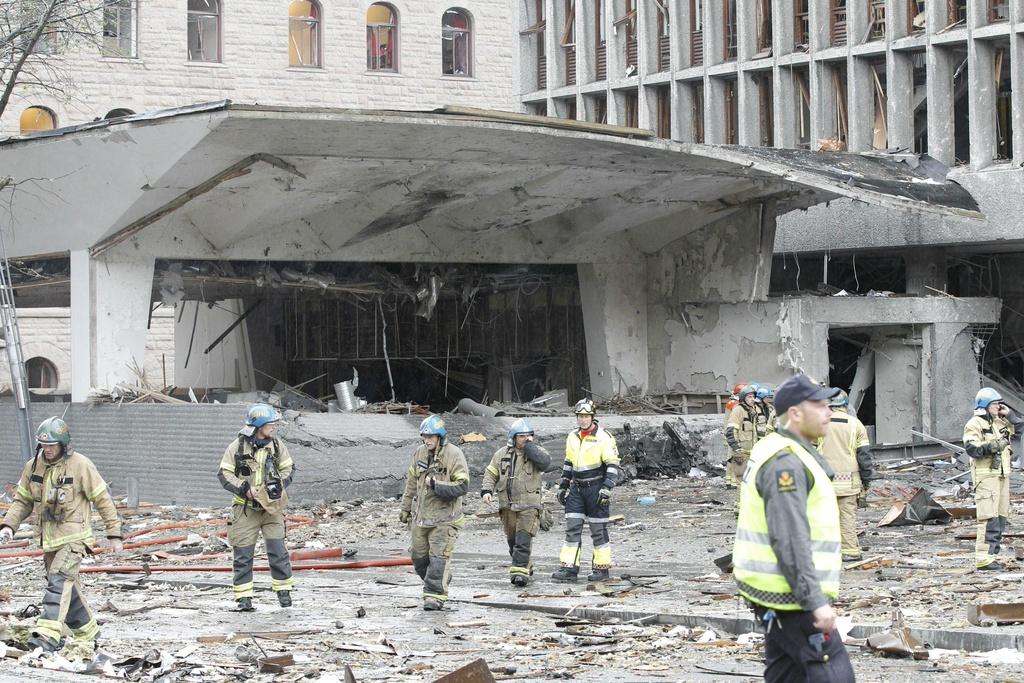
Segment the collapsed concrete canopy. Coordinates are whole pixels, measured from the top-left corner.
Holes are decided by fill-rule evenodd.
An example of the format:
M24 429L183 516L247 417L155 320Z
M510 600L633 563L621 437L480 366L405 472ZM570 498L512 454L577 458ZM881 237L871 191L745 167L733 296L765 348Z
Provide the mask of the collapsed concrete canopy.
M944 181L935 166L867 156L688 145L659 140L626 138L483 117L370 111L265 108L223 102L96 123L28 138L10 138L0 145L0 159L16 181L36 180L8 188L12 233L6 246L13 257L88 248L95 257L130 238L142 237L164 257L335 260L409 260L575 262L590 260L578 248L624 232L635 249L648 253L745 205L774 201L776 214L843 196L893 208L973 215L977 206L961 187Z
M70 251L72 397L83 401L89 389L135 379L130 369L143 358L156 259L403 263L576 264L591 391L608 396L628 389L688 388L661 368L671 349L664 322L688 302L746 302L766 299L777 214L842 197L896 209L977 217L975 201L929 160L692 145L651 139L650 132L510 114L455 111L425 113L257 107L222 102L101 122L0 142L0 164L15 180L0 191L9 219L8 254L19 258Z

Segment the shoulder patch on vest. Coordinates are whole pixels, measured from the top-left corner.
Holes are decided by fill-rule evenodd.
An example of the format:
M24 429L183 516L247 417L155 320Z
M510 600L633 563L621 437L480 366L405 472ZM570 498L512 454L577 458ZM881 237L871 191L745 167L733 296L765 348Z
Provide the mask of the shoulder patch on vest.
M792 492L796 490L796 485L794 476L792 470L783 470L779 472L777 480L777 488L778 492Z

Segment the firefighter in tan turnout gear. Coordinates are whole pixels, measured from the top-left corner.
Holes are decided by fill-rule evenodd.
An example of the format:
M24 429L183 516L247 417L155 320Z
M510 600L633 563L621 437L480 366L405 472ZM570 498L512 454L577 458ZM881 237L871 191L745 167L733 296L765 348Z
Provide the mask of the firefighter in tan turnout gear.
M726 422L725 437L732 454L726 466L726 482L735 487L741 479L754 444L768 433L767 416L757 404L757 386L752 384L743 387L737 395L738 403L729 414Z
M460 530L464 525L463 498L469 489L469 472L465 457L461 449L447 441L447 432L442 417L432 414L422 421L419 431L423 442L415 451L407 476L399 517L401 524L412 523L410 551L414 569L423 581L423 609L428 610L440 610L444 606L451 574L449 564Z
M867 430L857 417L848 413L849 398L846 392L841 390L830 402L832 412L829 429L818 449L835 474L832 483L839 509L842 544L841 554L844 560L858 560L862 558L858 539L856 517L859 499L866 492L872 477L872 458Z
M294 465L286 445L273 436L281 415L269 404L257 403L250 408L245 425L223 454L218 475L221 485L234 496L228 527L228 540L233 549L233 592L239 611L253 611L252 599L254 595L253 564L256 544L262 533L270 566L272 590L276 593L281 607L290 607L292 603L291 593L294 588L290 559L286 545L285 512L288 500L286 489L292 482Z
M534 442L534 430L525 419L517 419L509 430L507 445L495 452L484 474L481 496L485 503L489 503L497 496L500 516L508 544L511 557L510 578L512 584L519 587L526 586L533 571L531 558L532 542L538 531L542 506L542 475L550 465L550 457L546 450Z
M1012 453L1009 442L1024 421L1004 404L998 392L987 387L980 390L976 396L974 416L964 426L963 443L970 460L971 473L975 491L977 524L975 558L976 569L985 570L1002 570L1002 564L995 560L1001 549L1002 537L1008 522L1010 495L1009 489Z
M11 542L15 529L34 511L38 516L38 530L47 581L40 614L28 643L49 653L60 649L66 628L76 644L94 647L99 628L82 594L78 568L84 556L90 554L93 541L92 510L94 505L102 520L113 552L123 551L121 524L106 484L91 460L71 448L69 426L59 417L52 417L39 424L36 435L37 447L35 456L24 466L13 501L0 527L0 543Z

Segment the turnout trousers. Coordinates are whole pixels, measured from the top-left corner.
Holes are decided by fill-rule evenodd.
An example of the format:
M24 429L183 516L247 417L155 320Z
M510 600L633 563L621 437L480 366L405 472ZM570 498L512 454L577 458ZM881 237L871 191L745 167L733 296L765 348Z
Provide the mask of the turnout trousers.
M531 557L533 540L539 529L539 511L535 509L516 511L507 508L500 511L500 516L507 541L512 562L510 569L510 575L523 574L529 576L533 571Z
M42 602L42 611L32 632L57 642L63 636L65 625L75 641L94 642L99 634L98 626L82 594L79 573L80 562L88 551L84 543L71 543L43 556L47 582Z
M462 524L461 519L459 522L429 527L412 526L410 553L414 569L424 583L423 590L423 598L435 598L443 603L448 597L448 588L451 577L450 561Z
M269 512L261 508L255 508L250 505L235 504L232 508L228 529L228 540L233 548L233 591L235 600L254 596L253 566L256 544L261 533L264 539L270 567L272 591L292 591L294 587L291 564L285 541L285 516L283 512Z
M581 560L582 542L582 532L584 523L589 524L593 547L592 562L593 570L610 569L612 565L610 540L608 530L610 506L597 503L602 482L598 480L588 485L580 485L574 481L570 486L565 505L566 531L564 544L560 554L560 562L562 566L578 572Z
M1001 542L1008 523L1010 493L1009 488L1009 477L1001 475L998 470L983 470L977 467L973 472L974 479L977 523L976 530L975 564L979 569L992 563L1001 550Z

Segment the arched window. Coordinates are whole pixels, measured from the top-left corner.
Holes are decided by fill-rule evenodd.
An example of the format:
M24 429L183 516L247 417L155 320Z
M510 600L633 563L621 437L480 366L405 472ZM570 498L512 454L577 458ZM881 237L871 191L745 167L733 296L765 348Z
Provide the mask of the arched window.
M394 9L389 5L381 3L375 3L368 8L366 17L367 31L367 69L371 71L397 71L398 25L398 17Z
M27 360L25 363L29 386L30 389L55 389L58 387L59 377L56 366L49 360L41 356L37 356Z
M188 0L188 24L187 28L188 52L188 60L199 62L221 62L221 7L220 0Z
M134 115L135 113L134 111L126 108L116 108L109 111L103 118L108 120L118 118Z
M442 18L442 73L446 75L467 76L472 76L471 47L471 23L469 15L465 10L452 8L445 11Z
M25 109L20 116L20 130L21 134L27 134L55 129L57 126L57 120L55 114L50 110L44 107L36 106L32 106Z
M310 67L321 67L320 35L321 17L320 4L313 0L293 0L289 5L289 66Z

